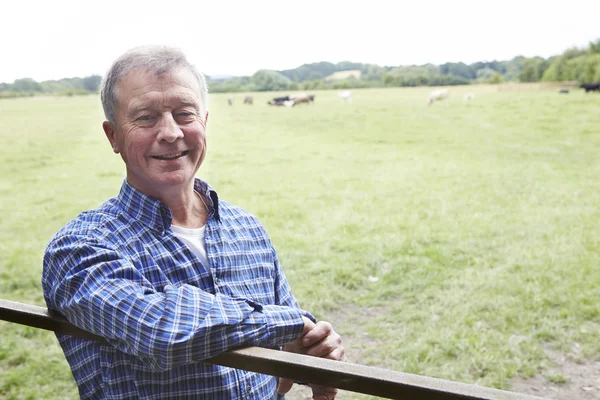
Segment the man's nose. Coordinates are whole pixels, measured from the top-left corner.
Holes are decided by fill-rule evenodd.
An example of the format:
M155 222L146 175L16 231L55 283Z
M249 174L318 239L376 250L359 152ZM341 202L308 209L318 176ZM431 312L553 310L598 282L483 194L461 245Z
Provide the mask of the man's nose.
M160 141L165 141L171 143L175 142L178 139L183 137L183 133L171 113L165 113L162 117L158 126L158 132L157 139Z

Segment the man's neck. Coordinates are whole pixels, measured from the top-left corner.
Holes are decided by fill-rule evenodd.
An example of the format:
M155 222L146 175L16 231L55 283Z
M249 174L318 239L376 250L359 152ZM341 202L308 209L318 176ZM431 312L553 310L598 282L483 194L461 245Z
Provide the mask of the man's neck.
M157 198L169 208L172 216L172 224L186 228L199 228L205 225L208 214L208 210L207 201L199 193L195 192L193 183L188 186L170 190L162 190Z
M201 195L192 190L191 191L187 191L176 197L172 198L163 198L162 200L172 213L172 224L186 228L199 228L205 225L208 213L206 202L201 196Z
M159 200L169 208L172 216L172 224L186 228L199 228L205 225L208 215L208 202L203 196L194 190L194 181L178 186L156 187L158 186L138 186L128 180L129 184L147 195L155 198Z

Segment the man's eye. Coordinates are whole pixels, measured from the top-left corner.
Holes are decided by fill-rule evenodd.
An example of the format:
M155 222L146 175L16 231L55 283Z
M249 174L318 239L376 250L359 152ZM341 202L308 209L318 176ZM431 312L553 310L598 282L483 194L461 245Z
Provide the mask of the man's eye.
M180 117L189 117L193 116L193 113L189 112L181 112L177 114Z
M143 115L139 117L138 116L137 120L144 121L148 121L152 120L153 116L151 115Z

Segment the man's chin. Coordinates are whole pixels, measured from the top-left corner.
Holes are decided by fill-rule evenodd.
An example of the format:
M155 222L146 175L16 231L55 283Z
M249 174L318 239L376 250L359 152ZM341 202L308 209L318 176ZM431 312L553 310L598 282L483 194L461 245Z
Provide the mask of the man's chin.
M142 192L152 196L156 196L162 193L170 192L173 190L182 189L191 183L193 186L194 174L185 173L181 171L176 172L162 173L142 179L128 176L127 179L129 184Z

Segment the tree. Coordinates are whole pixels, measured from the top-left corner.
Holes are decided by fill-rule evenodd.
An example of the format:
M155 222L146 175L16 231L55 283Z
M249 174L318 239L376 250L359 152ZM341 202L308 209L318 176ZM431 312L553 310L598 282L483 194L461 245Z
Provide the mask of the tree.
M41 92L42 88L40 84L31 78L24 78L20 79L16 79L12 85L12 90L16 91L25 92Z
M458 77L462 77L468 79L474 79L476 75L475 71L469 66L461 62L457 63L447 63L440 65L440 74L445 75L453 75Z
M588 50L589 50L589 52L593 54L600 53L600 39L599 39L594 42L590 42Z
M595 75L596 70L596 66L593 60L586 60L588 61L584 64L582 74L579 80L581 82L585 83L589 83L593 82Z
M511 60L506 63L506 72L503 74L506 80L510 81L518 79L518 75L523 69L526 58L520 55L515 57Z
M477 72L482 69L488 69L502 74L506 74L508 61L497 61L496 60L489 62L476 62L468 66L474 71L475 75L478 76Z
M278 71L281 74L291 80L298 82L303 82L309 80L317 79L321 79L329 75L338 70L335 64L327 62L318 62L320 63L304 64L299 67L294 69Z
M274 91L286 89L291 80L277 71L269 70L259 70L253 75L251 79L253 83L258 91Z
M361 80L372 81L378 81L382 80L383 76L386 72L387 68L383 67L373 64L365 64L361 69Z
M549 65L548 61L540 57L535 57L526 59L524 63L523 69L518 73L519 81L524 82L536 82L540 81L544 73Z
M496 72L490 79L488 82L488 83L493 84L498 84L503 82L504 80L503 76L500 73Z
M83 78L83 88L88 91L91 92L96 92L98 89L102 80L102 77L98 75L93 75Z
M575 58L585 54L585 51L576 47L571 47L573 48L568 49L563 52L562 57L568 60L569 59Z
M488 80L492 78L492 76L498 72L490 68L485 67L477 70L476 75L477 81L481 82L485 82L490 81Z
M567 61L565 57L561 56L555 59L546 70L543 75L541 81L561 81L565 80L565 75Z

